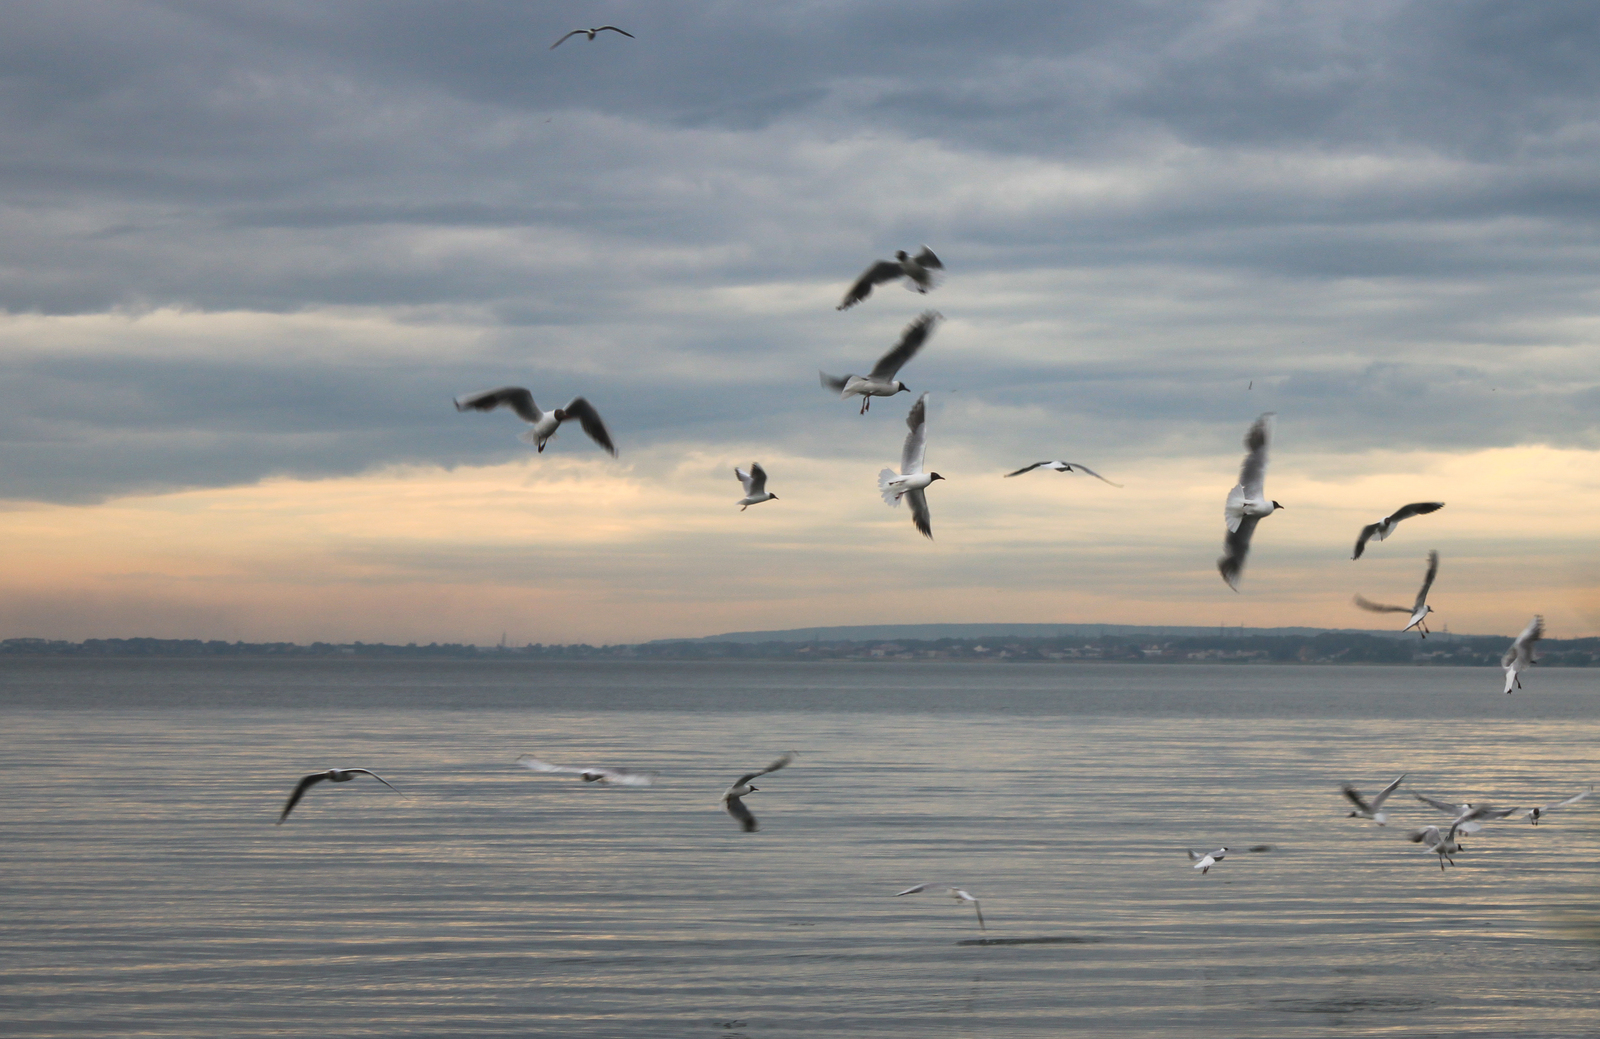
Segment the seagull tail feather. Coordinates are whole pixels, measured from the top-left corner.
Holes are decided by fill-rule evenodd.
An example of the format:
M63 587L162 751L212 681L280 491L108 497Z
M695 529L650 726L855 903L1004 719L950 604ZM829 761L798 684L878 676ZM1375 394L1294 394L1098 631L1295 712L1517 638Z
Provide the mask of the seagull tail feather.
M878 482L879 488L885 502L893 507L899 505L902 492L889 486L890 481L900 475L892 469L886 468L879 472Z

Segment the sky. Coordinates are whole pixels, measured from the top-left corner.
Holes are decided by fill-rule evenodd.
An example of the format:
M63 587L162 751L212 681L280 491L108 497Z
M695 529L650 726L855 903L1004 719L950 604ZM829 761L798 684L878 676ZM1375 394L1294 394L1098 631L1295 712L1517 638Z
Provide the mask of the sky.
M1435 630L1513 634L1540 612L1555 638L1600 634L1600 65L1600 6L1577 2L809 2L541 3L522 0L15 0L0 10L0 480L0 637L617 643L741 630L870 623L1011 622L1384 626L1350 597L1408 604L1436 548ZM1218 577L1223 508L1252 421L1277 413L1266 491L1286 508L1263 521L1237 594ZM568 426L538 455L510 412L458 414L452 397L502 385L526 386L545 408L585 395L606 419L621 454L615 460ZM821 390L816 372L864 371L925 308L947 318L901 376L913 391L858 411ZM877 496L877 471L898 463L908 407L927 390L932 542ZM834 305L868 263L926 243L945 261L947 280L926 297L887 284L847 313ZM1359 527L1421 499L1448 503L1350 561ZM733 466L760 460L779 499L740 512ZM1091 465L1121 489L1072 474L1004 472L1053 457ZM569 29L610 23L617 33L549 45Z

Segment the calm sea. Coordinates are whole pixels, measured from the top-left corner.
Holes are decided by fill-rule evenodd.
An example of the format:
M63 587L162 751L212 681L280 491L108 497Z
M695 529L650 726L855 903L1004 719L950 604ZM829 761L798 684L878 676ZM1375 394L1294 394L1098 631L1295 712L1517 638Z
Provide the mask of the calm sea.
M1527 805L1556 800L1600 778L1600 671L1536 670L1512 698L1491 669L725 662L625 663L10 660L0 663L1 1014L6 1036L290 1036L835 1037L1180 1036L1594 1036L1600 1028L1600 802L1486 828L1446 872L1403 833L1445 817L1397 794L1389 828L1344 818L1341 781L1374 791L1403 771L1414 789L1445 799ZM529 751L556 762L659 770L651 789L598 788L514 766ZM731 779L793 748L802 756L748 799L763 830L742 834L717 803ZM366 779L314 788L283 827L273 821L298 775L335 766L372 767L405 795ZM935 895L891 896L923 880L962 884L981 899L987 931L969 907ZM1184 848L1233 850L1205 877L1190 870Z

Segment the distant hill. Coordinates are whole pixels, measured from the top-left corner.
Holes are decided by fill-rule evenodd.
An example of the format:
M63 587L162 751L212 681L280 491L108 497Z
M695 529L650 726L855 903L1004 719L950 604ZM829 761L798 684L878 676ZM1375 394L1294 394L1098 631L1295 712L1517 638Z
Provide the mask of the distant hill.
M1334 629L1307 627L1252 628L1233 626L1156 626L1115 624L947 623L840 626L763 631L734 632L696 638L653 640L649 645L673 643L860 642L901 640L932 641L940 639L1101 637L1139 635L1174 637L1239 636L1313 636L1329 633L1415 638L1414 634L1392 630Z

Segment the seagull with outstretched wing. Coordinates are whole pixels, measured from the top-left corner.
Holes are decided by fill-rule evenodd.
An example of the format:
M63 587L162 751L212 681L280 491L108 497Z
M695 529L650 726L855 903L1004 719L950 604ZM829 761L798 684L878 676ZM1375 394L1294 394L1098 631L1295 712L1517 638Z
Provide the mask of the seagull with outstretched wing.
M908 888L896 893L895 897L938 890L942 888L947 895L958 902L973 904L981 930L987 930L981 911L980 900L963 888L958 886L939 883L925 883Z
M1354 805L1356 810L1348 813L1347 817L1370 820L1381 826L1386 825L1387 815L1381 810L1384 804L1406 778L1406 774L1402 774L1399 778L1391 782L1369 801L1365 800L1355 786L1346 782L1341 788L1344 797Z
M930 393L924 392L908 414L907 425L910 431L903 445L901 471L898 475L890 468L881 469L878 479L879 490L888 505L898 506L903 497L909 503L914 527L931 540L931 519L924 490L934 481L944 479L938 472L928 473L923 472L926 446L926 406Z
M1538 661L1534 651L1534 643L1543 637L1544 629L1542 616L1536 615L1525 629L1517 637L1503 656L1501 665L1506 671L1505 693L1509 695L1514 688L1521 689L1520 672L1525 671Z
M1018 476L1042 468L1052 470L1058 473L1071 472L1080 472L1093 477L1116 487L1122 487L1122 485L1109 480L1083 464L1054 460L1038 462L1004 475L1008 478Z
M749 472L735 467L735 472L744 490L744 496L735 503L741 504L741 512L752 505L779 498L766 490L767 473L759 463L752 463Z
M1220 574L1232 589L1238 592L1238 581L1248 554L1255 529L1260 519L1283 507L1280 503L1265 497L1264 482L1273 417L1271 412L1261 415L1247 432L1244 442L1247 453L1242 463L1238 483L1230 492L1225 504L1225 520L1226 530L1224 552L1217 563Z
M895 377L900 368L920 351L943 315L931 310L924 313L905 327L897 344L881 357L867 376L850 374L840 377L818 371L822 387L837 393L843 401L857 395L863 398L859 414L869 410L872 397L887 397L911 389Z
M549 763L531 755L522 755L515 763L533 771L554 774L572 774L580 776L584 783L598 783L602 785L651 786L654 773L615 768L562 766Z
M575 29L558 39L549 49L554 49L573 36L580 35L585 35L588 41L593 42L598 33L605 31L613 31L630 38L636 38L631 34L611 24L598 27L583 29Z
M310 787L324 781L338 783L349 782L361 774L366 774L398 793L400 792L375 772L362 768L347 768L345 769L332 769L307 775L300 779L282 808L277 824L282 824Z
M925 245L915 257L902 250L896 252L894 260L877 261L866 269L848 291L836 309L843 311L867 298L875 286L901 278L907 278L907 289L924 294L937 285L943 266L936 255Z
M575 397L565 407L546 412L538 408L528 389L508 386L454 398L457 411L475 410L489 413L502 405L508 407L532 427L518 436L525 442L534 444L541 454L562 423L575 418L589 438L614 456L618 455L609 433L599 414L584 397Z
M744 796L760 790L751 783L755 778L786 768L798 754L790 750L765 768L747 773L738 778L723 794L722 801L725 811L732 817L739 822L744 832L756 832L759 828L757 821L743 801Z
M1591 787L1565 799L1560 801L1532 808L1525 813L1523 817L1536 826L1542 817L1549 812L1576 804L1590 797L1594 792L1594 786Z
M1354 548L1352 560L1361 558L1368 541L1374 538L1381 542L1387 538L1401 521L1419 515L1432 513L1444 507L1444 502L1419 502L1405 505L1380 521L1367 525L1361 530Z
M1371 612L1388 612L1410 614L1408 623L1402 628L1402 632L1417 628L1421 637L1425 639L1429 631L1424 618L1434 610L1425 602L1438 571L1439 559L1437 550L1431 550L1428 556L1428 566L1423 582L1412 607L1407 607L1374 603L1357 594L1354 598L1355 605Z

